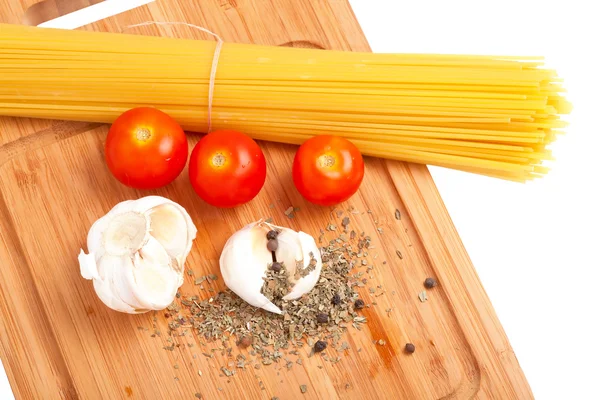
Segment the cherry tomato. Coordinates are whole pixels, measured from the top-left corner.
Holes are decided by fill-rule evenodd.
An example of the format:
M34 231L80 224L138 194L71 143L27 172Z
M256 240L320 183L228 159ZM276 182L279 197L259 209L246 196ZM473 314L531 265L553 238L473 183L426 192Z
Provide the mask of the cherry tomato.
M116 119L109 130L105 146L105 155L108 167L111 172L119 181L128 186L139 189L155 189L166 185L175 179L184 168L187 161L188 149L188 143L184 132L177 122L160 110L147 107L141 107L126 111Z
M219 207L234 207L252 200L259 192L265 183L266 175L266 162L263 152L254 140L242 133L231 130L223 130L209 133L198 142L192 151L189 168L189 175L192 186L198 195L209 204Z
M293 164L293 180L296 187L303 197L313 203L324 206L329 206L341 203L349 198L358 190L364 175L364 164L362 156L356 146L346 139L336 136L324 135L314 137L303 143L296 153Z

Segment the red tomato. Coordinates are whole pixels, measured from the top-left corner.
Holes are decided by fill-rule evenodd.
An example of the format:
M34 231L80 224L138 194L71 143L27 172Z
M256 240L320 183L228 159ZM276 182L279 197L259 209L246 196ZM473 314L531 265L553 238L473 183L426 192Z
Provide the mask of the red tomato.
M296 187L303 197L313 203L324 206L329 206L341 203L349 198L358 190L364 175L364 164L362 156L356 146L346 139L336 136L324 135L314 137L303 143L296 153L293 164L293 180Z
M252 200L259 192L263 186L266 178L266 163L264 155L257 143L249 137L239 132L231 130L214 131L203 137L195 146L191 155L189 169L189 175L192 186L198 195L209 204L219 207L234 207Z
M109 170L119 181L128 186L139 189L154 189L166 185L175 179L185 167L188 153L188 143L184 132L177 122L163 112L153 108L141 107L126 111L115 120L108 133L105 148L105 155Z

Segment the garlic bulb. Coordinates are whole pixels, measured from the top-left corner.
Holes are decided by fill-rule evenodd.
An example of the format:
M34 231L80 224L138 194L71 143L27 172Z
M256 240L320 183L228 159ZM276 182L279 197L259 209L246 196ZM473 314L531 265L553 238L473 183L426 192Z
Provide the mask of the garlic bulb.
M81 250L79 255L80 271L83 278L93 280L94 289L105 305L117 311L128 313L139 313L166 308L174 299L178 288L183 284L184 262L190 251L197 231L185 209L171 200L157 196L149 196L138 199L121 202L92 225L87 237L88 255Z
M265 274L268 267L272 262L272 253L267 248L267 240L266 235L271 229L279 232L277 237L278 247L275 253L277 261L284 264L289 274L288 279L293 288L282 300L291 300L296 299L309 292L315 286L319 279L322 267L322 262L319 250L313 237L303 232L297 232L291 229L270 224L261 220L250 224L233 234L226 243L220 258L220 268L225 284L242 299L253 306L261 308L274 313L281 314L281 310L261 293ZM315 268L304 277L295 277L297 268L307 268L313 260Z

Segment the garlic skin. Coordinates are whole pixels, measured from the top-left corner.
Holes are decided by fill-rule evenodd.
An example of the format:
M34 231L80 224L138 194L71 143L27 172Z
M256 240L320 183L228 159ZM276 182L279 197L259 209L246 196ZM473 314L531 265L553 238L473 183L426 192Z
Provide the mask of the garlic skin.
M160 196L148 196L135 200L123 201L94 223L90 229L87 238L88 255L82 249L79 254L80 272L85 279L92 280L96 293L105 305L114 310L132 314L164 309L172 302L178 289L183 283L184 263L191 250L192 243L196 236L197 230L186 210L177 203Z
M320 252L313 237L303 232L297 232L291 229L270 224L261 220L249 224L232 235L228 240L225 245L220 258L220 270L226 285L241 298L254 307L258 307L277 314L282 314L281 310L260 292L264 282L263 278L272 259L272 254L267 248L267 241L266 234L271 230L276 230L280 232L277 238L278 247L275 252L277 261L284 263L289 275L289 281L293 286L291 292L284 296L283 300L291 300L296 299L313 289L319 279L322 267ZM305 267L309 265L311 258L311 253L316 262L316 268L305 277L295 280L294 276L298 262Z

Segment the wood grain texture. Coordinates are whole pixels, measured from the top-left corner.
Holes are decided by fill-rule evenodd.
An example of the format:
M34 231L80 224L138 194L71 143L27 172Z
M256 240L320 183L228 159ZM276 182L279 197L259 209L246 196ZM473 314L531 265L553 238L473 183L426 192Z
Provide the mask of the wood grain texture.
M34 4L25 11L23 18L23 23L27 25L36 26L42 23L59 17L89 6L104 1L102 0L43 0Z
M258 198L234 210L218 210L198 200L188 183L186 170L172 185L156 191L142 192L124 187L112 178L103 161L103 145L107 130L106 125L7 118L0 118L0 354L16 397L20 399L194 399L197 392L207 399L271 398L292 399L440 399L525 399L533 397L520 367L425 166L367 158L365 180L359 192L339 209L353 206L362 213L350 215L353 229L367 232L373 239L373 278L361 294L368 302L378 302L364 312L369 321L362 331L351 330L346 338L351 347L335 365L316 357L308 358L306 347L301 353L304 363L287 371L283 364L241 371L229 379L218 375L230 360L216 352L215 359L204 358L199 339L190 335L176 339L183 345L172 352L163 350L166 336L153 338L144 329L156 324L163 333L168 330L162 313L131 316L110 311L97 299L90 282L80 277L77 256L91 224L119 201L156 193L182 203L200 229L187 265L200 274L218 273L218 256L228 236L247 223L262 217L273 217L275 223L317 234L332 218L331 210L306 204L290 180L290 167L296 147L269 143L260 143L268 160L268 179ZM219 33L226 41L364 51L370 49L346 0L223 0L187 1L161 0L81 29L117 32L124 26L149 20L182 21L200 25ZM31 1L0 0L2 22L20 23ZM138 28L137 33L199 38L204 35L183 27L148 27ZM440 282L424 304L417 299L425 277L435 276ZM181 293L206 297L187 276ZM385 294L374 299L367 289L381 283ZM283 212L291 205L301 207L295 219L288 219ZM402 350L407 341L418 347L414 355L405 355ZM189 134L191 149L199 135ZM385 339L385 346L373 345L373 340ZM393 215L397 208L403 215L399 222ZM309 390L303 395L298 386L305 384Z

